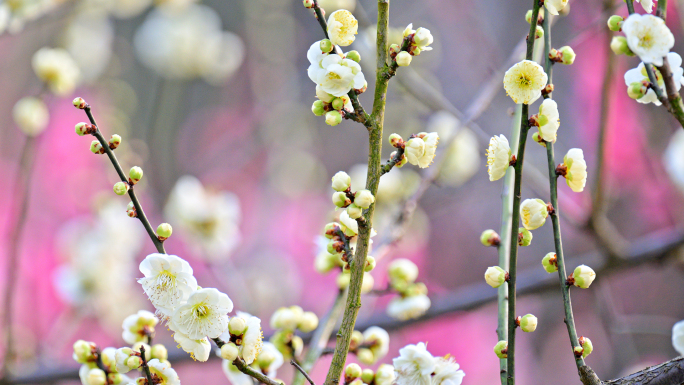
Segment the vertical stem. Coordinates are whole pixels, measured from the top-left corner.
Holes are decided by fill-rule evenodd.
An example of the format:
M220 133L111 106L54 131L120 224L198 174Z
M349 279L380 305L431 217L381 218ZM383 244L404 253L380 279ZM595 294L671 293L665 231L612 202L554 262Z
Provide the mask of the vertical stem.
M365 262L368 252L373 213L375 208L375 203L364 214L364 221L359 221L359 232L355 255L351 265L350 282L344 315L340 329L337 334L336 345L331 365L325 381L325 385L335 385L339 383L349 349L349 345L358 312L361 305L360 292L363 277ZM376 196L380 176L382 175L381 162L382 138L387 88L389 79L383 77L382 73L387 69L387 44L389 9L389 0L378 0L377 43L376 78L375 95L372 114L370 118L373 124L369 127L369 147L367 180L366 187L372 194Z
M515 322L516 312L516 280L517 276L518 228L520 214L521 188L525 148L529 128L528 115L529 106L523 103L522 107L520 133L515 168L515 179L512 211L509 271L508 291L509 295L508 302L508 348L507 371L508 385L515 385L515 332L517 326ZM540 8L540 4L539 0L533 0L533 7L529 33L527 38L526 55L526 60L532 60L535 37L536 22Z
M656 16L660 17L664 20L666 20L667 4L667 0L659 0L657 4Z

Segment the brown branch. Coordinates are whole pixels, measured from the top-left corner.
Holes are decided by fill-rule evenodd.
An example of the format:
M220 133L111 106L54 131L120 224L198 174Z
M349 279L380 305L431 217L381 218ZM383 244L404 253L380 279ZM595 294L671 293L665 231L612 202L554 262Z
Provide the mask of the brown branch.
M294 359L291 359L290 363L304 376L311 385L315 385L314 381L311 378L301 366L296 363Z
M603 385L663 385L684 384L684 357L681 356L664 363L650 367L624 377L604 382Z

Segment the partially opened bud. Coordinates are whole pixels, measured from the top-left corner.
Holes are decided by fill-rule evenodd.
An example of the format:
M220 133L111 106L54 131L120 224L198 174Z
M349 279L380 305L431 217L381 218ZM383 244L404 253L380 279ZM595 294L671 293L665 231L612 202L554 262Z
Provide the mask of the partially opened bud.
M231 362L235 360L237 357L239 353L238 347L234 344L234 343L230 342L225 344L221 347L221 356L222 358Z
M499 246L500 242L500 237L494 230L490 229L484 231L481 235L480 240L483 246Z
M351 185L351 178L346 172L340 171L332 177L332 188L336 191L343 192L349 189Z
M593 352L593 345L590 339L583 336L579 338L579 342L582 347L583 351L582 352L582 357L585 358L590 354Z
M117 182L113 187L113 191L118 195L123 195L127 193L129 188L128 184L123 182Z
M90 385L105 385L107 384L107 380L106 375L104 371L98 368L94 368L89 371L87 375L87 384Z
M159 361L167 360L168 358L168 352L166 348L163 344L156 344L154 345L153 345L150 352L151 356L154 360L154 358L161 360Z
M172 234L172 227L169 223L163 223L158 226L157 231L157 236L161 241L168 239Z
M349 217L353 219L357 219L361 217L363 213L363 209L355 204L353 203L348 206L347 206L346 210Z
M547 204L540 199L525 199L520 206L520 216L524 227L529 230L537 229L543 225L548 215L548 211Z
M500 341L495 345L494 350L495 353L500 359L507 358L508 346L508 345L507 341Z
M94 355L95 347L95 343L89 342L82 340L77 340L73 346L73 358L76 362L81 363L86 363L90 361L94 361L97 357Z
M592 283L596 277L596 274L593 269L585 265L580 265L573 271L572 277L574 280L573 284L578 287L585 289L589 288Z
M573 49L569 46L564 46L559 49L559 51L561 55L561 60L562 64L566 65L570 65L573 64L576 57L576 55Z
M549 273L553 273L558 271L558 266L556 253L550 252L542 259L542 264L545 270Z
M520 325L521 329L525 332L534 332L536 329L538 321L536 316L532 315L533 314L528 314L520 318Z
M371 192L366 189L356 191L354 199L354 204L364 209L368 209L375 201L375 198Z
M518 245L521 246L528 246L530 245L533 238L533 234L528 230L523 227L519 227L518 241Z
M412 55L405 51L402 51L397 54L395 61L396 60L398 66L402 67L409 66L412 60Z
M487 283L493 288L497 288L507 281L508 273L498 266L492 266L487 269L484 276Z

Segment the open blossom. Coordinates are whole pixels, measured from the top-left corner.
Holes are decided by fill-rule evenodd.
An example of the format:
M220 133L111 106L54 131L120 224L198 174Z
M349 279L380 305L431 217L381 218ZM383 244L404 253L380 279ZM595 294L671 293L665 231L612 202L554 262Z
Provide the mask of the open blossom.
M358 21L351 12L342 9L334 12L329 15L327 32L332 43L341 46L348 46L354 42L358 29Z
M510 68L505 74L503 83L508 96L510 96L515 103L531 104L541 96L541 91L546 85L548 78L542 67L535 62L527 60L523 60Z
M429 45L433 43L434 39L432 33L427 28L419 27L415 32L413 39L413 44L418 50L416 53L417 56L421 51L428 51L433 49Z
M679 321L673 326L672 333L672 343L674 348L680 355L684 355L684 321Z
M435 358L427 351L425 343L421 342L416 345L408 345L398 351L400 356L393 359L393 363L396 373L396 383L399 385L431 385L431 376L437 365Z
M405 145L405 154L409 163L417 165L421 168L427 168L432 162L436 154L436 151L439 140L439 135L435 132L430 133L422 132L415 137L407 141Z
M557 131L559 127L559 114L557 104L553 99L545 99L539 107L539 135L547 142L556 143Z
M185 352L190 353L191 357L194 359L202 362L207 361L211 352L211 345L207 337L199 339L190 339L187 335L177 331L175 331L173 335L174 339Z
M312 44L307 52L307 58L310 63L310 65L307 71L309 77L313 82L317 83L319 74L320 71L324 71L322 64L323 59L330 55L330 53L325 53L321 51L320 45L321 41L317 41ZM329 103L332 101L332 97L329 101L322 97L318 97L322 100ZM318 86L317 89L317 97L319 93Z
M322 90L336 97L340 97L346 94L352 89L362 89L366 83L364 76L358 63L350 59L345 59L336 54L332 54L325 57L321 62L322 70L316 72L316 83L321 86Z
M188 262L174 255L170 255L155 253L147 256L141 263L139 269L146 277L138 279L148 297L159 313L165 316L170 317L178 306L189 297L192 292L196 290L197 286L197 281L193 275L193 271Z
M568 185L574 192L582 192L585 186L587 179L587 166L581 149L573 148L568 151L564 158L564 163L567 168L565 177Z
M527 199L520 205L520 217L524 227L528 230L533 230L539 228L544 224L548 214L547 204L540 199Z
M391 300L387 307L386 312L391 317L400 320L406 320L416 318L421 316L431 307L431 301L427 295L423 294L416 295L405 297L397 297Z
M653 8L653 0L635 0L640 3L642 7L646 12L651 13Z
M122 326L123 330L122 337L125 342L129 344L133 344L137 342L143 342L147 340L147 335L155 332L154 328L157 324L158 320L153 313L145 310L140 310L135 314L131 315L124 319Z
M684 73L684 69L681 67L682 63L682 59L680 55L674 52L667 53L668 62L672 72L672 77L676 91L680 89L682 84L682 77ZM624 76L625 84L629 87L632 83L645 81L650 83L650 81L643 62L641 62L637 67L627 71ZM654 90L649 87L645 95L635 100L640 103L646 104L653 103L657 106L661 105ZM653 68L656 79L658 84L661 89L664 89L664 81L659 69Z
M228 318L227 313L233 310L233 303L227 295L213 288L205 288L196 291L189 296L186 303L177 308L172 317L172 322L174 326L174 330L187 335L189 339L199 340L205 337L214 338L218 337L228 328Z
M261 351L263 343L263 334L261 328L261 321L259 318L252 316L246 316L247 329L243 335L242 344L241 355L247 364L252 364Z
M24 97L15 104L12 111L13 120L24 133L29 136L35 136L41 133L47 127L49 120L49 113L46 105L41 99L34 97Z
M45 82L48 86L51 92L59 96L64 96L72 92L76 87L80 79L80 70L76 62L66 50L59 48L54 49L45 47L40 49L33 55L32 62L32 66L38 78Z
M645 63L650 63L659 66L663 65L663 59L674 45L674 37L662 18L651 15L632 14L622 23L622 30L625 34L629 48Z
M396 379L394 367L388 364L383 364L378 367L375 374L374 381L374 385L392 385Z
M431 381L431 385L461 385L465 374L460 368L459 364L455 362L454 358L437 357L435 361L436 365L433 376Z
M173 369L168 361L161 362L161 361L157 359L153 359L148 362L149 369L152 375L156 375L160 382L154 384L165 385L180 385L180 379L176 371Z
M487 156L488 173L490 181L494 181L503 177L510 164L511 149L508 141L504 135L497 136L493 136L490 140L489 147L486 152Z
M550 13L554 15L558 15L560 11L564 9L568 2L568 0L546 0L545 2L544 0L544 5L549 12Z

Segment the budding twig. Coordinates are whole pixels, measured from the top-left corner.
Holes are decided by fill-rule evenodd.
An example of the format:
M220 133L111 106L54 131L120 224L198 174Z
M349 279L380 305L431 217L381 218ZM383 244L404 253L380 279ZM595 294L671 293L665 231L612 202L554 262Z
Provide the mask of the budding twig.
M142 367L148 382L148 385L150 385L154 384L152 377L145 355L145 350L144 345L140 345L140 355L142 362L141 367Z

